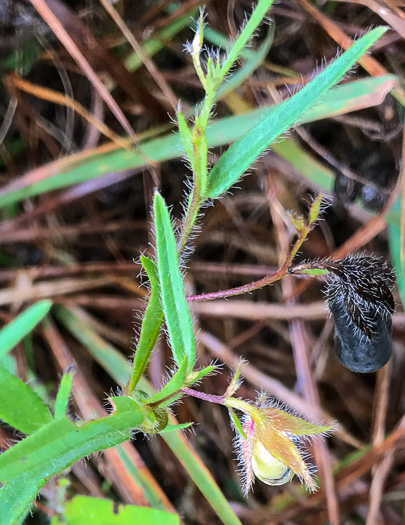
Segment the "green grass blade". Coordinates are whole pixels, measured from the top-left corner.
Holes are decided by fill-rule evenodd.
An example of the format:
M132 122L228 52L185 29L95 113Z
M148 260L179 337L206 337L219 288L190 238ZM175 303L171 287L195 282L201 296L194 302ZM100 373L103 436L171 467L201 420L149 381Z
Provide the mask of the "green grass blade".
M0 418L18 430L26 434L31 434L53 420L51 413L40 397L24 382L1 366L0 369L0 390L1 394L0 411Z
M176 456L182 463L185 469L223 522L230 525L242 525L232 509L213 478L211 474L205 466L196 452L185 438L178 432L162 433L162 438L166 441ZM78 339L82 341L86 348L103 369L123 387L126 385L130 373L129 364L119 351L111 345L107 343L89 328L87 323L80 321L80 309L69 309L57 305L52 311ZM150 396L155 393L150 384L142 377L138 386ZM86 331L86 336L81 339L77 336Z
M184 291L177 253L176 241L172 227L168 210L162 197L156 192L154 200L154 220L156 235L156 244L157 266L160 279L160 289L162 306L173 355L176 364L180 367L186 355L188 360L187 371L190 372L194 367L196 356L195 340L191 318Z
M141 333L136 350L131 377L127 392L130 393L134 390L148 363L153 349L159 335L163 320L163 312L160 304L159 291L159 283L156 266L148 257L141 257L141 263L148 275L151 286L151 295L142 322Z
M69 371L63 374L57 394L55 403L54 414L55 420L65 416L67 412L68 405L71 392L74 373L73 371Z
M243 174L263 151L278 137L294 124L298 122L303 113L313 106L354 64L359 57L380 37L386 32L386 28L376 28L357 41L344 53L315 78L297 93L280 105L267 117L230 147L215 165L209 176L208 189L208 197L215 198L229 189Z
M117 509L115 502L111 500L79 495L67 502L63 514L62 521L52 521L52 525L83 525L85 520L86 525L128 525L132 524L151 525L180 525L180 518L175 514L150 508L132 505L119 505Z
M38 323L44 318L49 311L52 305L50 301L45 300L37 303L27 309L0 331L0 359L7 353L24 337L33 330Z
M178 33L189 26L191 17L196 13L195 9L191 9L190 12L181 17L176 19L169 25L154 33L152 36L142 43L142 48L145 55L151 58L163 48L166 42L170 42ZM141 58L136 52L131 53L125 58L124 63L125 67L130 71L135 71L144 65Z
M401 229L399 225L389 225L388 230L389 247L391 256L391 259L396 273L398 289L402 304L402 307L405 308L405 277L402 269L400 251L401 253ZM394 203L392 208L394 212L400 213L401 205L401 201L399 197Z
M125 469L123 473L123 477L130 476L140 488L146 500L152 508L157 509L166 510L165 504L167 504L162 498L162 494L160 490L157 490L157 484L148 474L144 469L139 469L137 464L133 457L128 454L124 446L118 445L115 450L116 450L123 465L124 465Z
M113 379L120 385L125 386L129 379L130 372L127 358L103 339L99 335L89 328L88 323L80 317L81 310L68 308L56 304L52 311L52 313L70 333L87 348L93 349L97 356L97 360L103 362L104 366Z
M224 524L231 525L241 525L240 521L229 506L229 504L213 478L211 474L195 451L186 441L184 437L180 433L169 432L162 436L173 452L180 461L187 472L216 512Z
M333 191L334 183L334 173L328 166L324 166L320 161L300 147L300 145L292 139L286 139L272 145L272 151L289 162L302 176L320 189L328 191Z

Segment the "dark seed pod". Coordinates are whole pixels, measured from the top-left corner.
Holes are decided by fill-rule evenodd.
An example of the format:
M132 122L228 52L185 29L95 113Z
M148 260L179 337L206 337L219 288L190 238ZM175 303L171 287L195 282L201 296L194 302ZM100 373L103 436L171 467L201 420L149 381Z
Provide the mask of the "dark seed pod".
M391 354L391 339L392 317L394 310L394 302L391 290L395 282L395 277L394 273L387 263L375 257L366 255L349 256L342 260L336 261L323 261L324 266L330 271L329 280L326 290L328 305L335 322L335 351L342 364L351 370L357 372L374 372L386 364Z
M373 323L375 328L375 333L369 337L362 333L352 319L346 308L343 296L327 302L328 306L334 318L335 324L335 353L342 364L352 371L360 373L373 372L383 367L388 361L391 355L391 332L392 322L391 317L382 316L379 310L370 304L369 308L363 311Z

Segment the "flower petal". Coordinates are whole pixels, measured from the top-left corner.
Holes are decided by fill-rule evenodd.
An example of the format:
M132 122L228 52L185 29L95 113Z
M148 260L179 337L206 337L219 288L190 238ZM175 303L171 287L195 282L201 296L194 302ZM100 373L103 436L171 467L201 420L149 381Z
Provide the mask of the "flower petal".
M283 433L275 429L271 424L265 425L258 425L256 429L256 437L258 441L259 439L269 454L293 471L298 477L304 481L310 490L315 490L316 485L302 456L292 440Z
M329 431L333 429L333 427L320 426L310 423L304 419L294 416L280 409L274 408L263 409L274 428L279 431L292 434L298 436L321 434Z
M286 483L291 480L295 473L283 463L271 455L260 440L255 440L252 453L252 465L254 474L263 482L269 485L281 485Z

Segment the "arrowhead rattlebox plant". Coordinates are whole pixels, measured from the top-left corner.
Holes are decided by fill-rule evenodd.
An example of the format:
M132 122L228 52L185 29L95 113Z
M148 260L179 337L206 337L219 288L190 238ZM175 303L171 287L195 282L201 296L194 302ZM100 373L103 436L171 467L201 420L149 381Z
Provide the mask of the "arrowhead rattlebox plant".
M216 369L215 365L198 369L196 341L188 303L192 300L206 300L246 293L274 283L286 276L294 258L315 224L322 207L322 194L313 200L307 217L290 217L298 235L280 270L248 285L191 298L185 296L180 262L203 206L228 191L272 143L293 126L331 89L386 30L378 27L362 37L293 96L263 112L263 117L225 152L211 169L208 163L208 143L206 132L221 85L241 55L243 49L268 13L273 0L260 0L230 49L223 57L217 53L205 53L203 15L199 20L193 43L189 46L194 66L205 92L205 97L197 107L193 121L188 121L178 110L179 138L192 171L191 191L184 204L185 212L179 229L174 231L166 201L157 191L154 197L153 212L156 246L154 258L142 257L141 263L148 276L151 290L148 305L144 312L129 380L120 395L109 398L113 409L109 415L90 421L72 421L67 414L73 376L70 371L63 377L52 412L32 389L5 368L0 367L3 400L0 404L0 418L28 436L0 455L0 507L1 525L11 525L23 521L37 493L49 479L82 458L131 439L134 430L162 434L223 522L229 524L241 524L216 484L176 432L190 424L172 424L166 408L187 394L228 407L237 435L237 445L245 476L244 492L248 492L255 476L271 486L286 483L295 475L312 491L316 485L302 452L302 441L310 436L327 432L331 428L314 425L279 408L262 394L254 404L232 397L238 386L238 372L224 396L213 396L190 388ZM391 290L394 278L387 266L371 258L361 257L326 263L311 270L314 275L329 274L328 303L335 320L340 359L353 370L367 371L386 362L390 353L389 343L393 305ZM142 379L156 342L164 324L175 367L168 380L157 393ZM76 312L60 305L52 313L76 338L107 362L107 347ZM19 323L0 335L2 352L7 351L11 339L16 344L26 332L28 318L24 316L23 331ZM128 373L118 359L119 367L111 373L124 386ZM39 322L51 306L45 304L29 313ZM144 150L136 149L135 154L142 158L147 157ZM243 417L240 421L234 410L242 411ZM174 431L173 437L167 437L168 431Z

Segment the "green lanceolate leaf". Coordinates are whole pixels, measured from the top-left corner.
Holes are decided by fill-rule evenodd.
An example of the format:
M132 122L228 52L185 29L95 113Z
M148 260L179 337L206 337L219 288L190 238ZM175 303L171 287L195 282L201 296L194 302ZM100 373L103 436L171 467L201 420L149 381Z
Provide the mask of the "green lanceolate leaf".
M163 312L160 304L159 291L159 283L156 266L149 258L141 256L141 262L148 275L151 286L151 293L148 305L145 312L142 323L141 332L135 355L131 377L128 388L128 394L134 390L148 363L153 349L158 338L163 320Z
M183 115L179 110L177 114L179 133L181 142L186 153L188 159L191 164L192 169L194 164L194 159L193 148L191 140L191 132Z
M260 0L248 20L222 65L219 77L221 80L227 75L231 68L239 57L248 42L265 17L273 2L273 0Z
M162 197L156 192L154 202L154 217L156 236L156 244L157 264L160 281L160 287L161 301L174 359L179 368L185 356L188 358L187 371L189 372L193 369L196 357L195 340L191 318L184 291L177 253L176 242L167 207Z
M298 122L302 114L314 105L353 65L364 52L385 32L387 28L375 28L356 42L327 68L297 93L278 107L269 115L263 118L261 122L233 144L218 161L210 173L208 181L208 192L207 197L216 198L230 188L243 174L266 148L278 137L294 124Z
M7 353L26 335L32 331L35 327L45 316L49 311L52 305L51 301L43 300L31 306L0 331L0 359Z
M243 439L247 440L247 437L245 432L239 419L232 408L228 407L230 416L233 423L237 432L243 437Z
M28 437L24 439L9 449L0 456L0 482L6 481L23 474L31 472L34 478L40 477L48 478L62 471L76 461L90 454L113 446L131 438L131 430L139 427L145 417L138 410L138 406L132 399L125 397L115 397L110 400L115 405L115 410L110 416L93 421L74 423L65 417L52 421Z
M245 58L244 64L228 78L226 82L222 83L215 94L214 98L216 101L221 99L231 92L235 90L246 81L261 64L267 56L274 39L275 29L275 25L272 25L269 29L267 34L262 43L257 51L253 51L248 49L241 53L241 56ZM204 35L210 39L206 32L208 28L204 28ZM211 30L209 32L210 35L218 34ZM222 37L223 40L231 45L231 42Z
M52 416L49 410L40 397L25 383L17 377L9 372L4 368L0 366L0 390L1 394L0 411L0 418L18 430L26 434L31 434L52 421Z
M179 430L183 430L188 428L193 425L192 424L191 422L188 423L171 425L167 425L160 433L165 433Z
M72 500L67 502L63 514L63 520L52 521L50 525L57 525L61 524L68 525L101 525L128 525L132 524L151 525L180 525L180 518L175 514L151 508L132 505L116 505L116 502L106 499L95 498L87 496L76 496Z
M2 525L21 525L25 517L29 512L32 502L37 494L46 482L43 478L34 478L28 473L16 477L4 483L0 491L0 513Z
M142 424L144 417L138 410L138 406L132 399L125 397L110 398L115 410L110 416L95 421L85 422L75 424L65 417L52 421L33 434L9 449L0 456L0 482L5 482L0 492L0 513L2 525L19 524L28 511L32 500L44 484L54 475L60 473L76 461L90 454L116 445L131 438L131 429L137 428Z
M211 373L216 370L217 367L214 365L210 365L201 369L193 372L188 376L187 381L187 386L190 386L195 383L199 381L207 375Z
M155 403L166 398L171 395L179 391L185 384L187 374L188 360L187 356L185 356L182 363L178 369L174 374L167 384L163 387L161 391L152 397L150 400L151 403Z
M73 378L74 374L73 370L64 373L58 391L55 403L54 416L56 420L66 415L67 410L69 402L69 399L72 387Z

